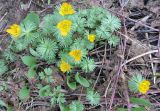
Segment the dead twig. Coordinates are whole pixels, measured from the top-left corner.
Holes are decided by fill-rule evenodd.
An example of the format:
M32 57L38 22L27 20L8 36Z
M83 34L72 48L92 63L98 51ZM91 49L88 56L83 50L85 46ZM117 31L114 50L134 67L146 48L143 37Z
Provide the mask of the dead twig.
M103 68L102 66L101 68L98 75L93 87L93 89L94 89L99 79L101 72ZM103 66L104 65L106 58L106 44L105 46L105 50L103 58L102 62L103 60L102 65Z
M136 23L135 24L131 29L131 31L133 31L140 26L140 25L145 23L152 15L153 14L150 14L144 17L139 21Z
M150 54L158 52L158 50L153 50L146 52L140 55L134 57L130 59L125 61L122 65L123 66L124 66L130 62L144 56Z
M7 11L2 17L0 20L0 22L3 20L8 13Z
M126 15L123 15L119 13L107 8L107 10L111 11L112 13L116 13L115 14L125 18L129 20L134 22L146 27L152 29L154 31L159 32L160 30L147 25L143 23L138 21L125 16ZM138 23L138 22L139 22L140 23Z

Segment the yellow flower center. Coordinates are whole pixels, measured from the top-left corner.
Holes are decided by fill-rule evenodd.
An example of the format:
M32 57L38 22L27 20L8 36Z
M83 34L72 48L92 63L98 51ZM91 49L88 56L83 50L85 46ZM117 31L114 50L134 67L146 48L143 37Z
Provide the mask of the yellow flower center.
M62 4L60 8L59 12L62 16L67 15L74 14L75 11L74 10L72 6L72 5L69 4L65 2L65 3Z
M143 95L144 94L148 91L150 86L150 82L146 80L141 81L138 85L139 93L140 91Z
M65 37L66 35L67 37L67 35L70 31L71 29L72 21L68 20L64 20L60 21L57 25L57 27L60 31L61 35Z
M15 24L14 24L10 26L11 27L7 29L6 32L8 33L15 38L18 38L21 33L21 29L19 25Z
M62 60L60 64L60 70L64 73L70 70L71 69L71 65L66 62Z
M88 39L90 42L94 42L96 38L96 35L94 34L90 34L88 35Z
M81 50L73 50L68 54L73 57L76 62L80 61L82 54Z

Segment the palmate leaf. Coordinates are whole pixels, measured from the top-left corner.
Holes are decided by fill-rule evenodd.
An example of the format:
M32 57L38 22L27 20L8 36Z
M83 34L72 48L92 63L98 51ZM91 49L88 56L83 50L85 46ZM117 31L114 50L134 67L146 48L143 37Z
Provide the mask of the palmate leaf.
M8 67L5 62L4 60L0 59L0 75L4 74L8 69Z
M142 81L143 79L142 75L140 74L134 74L134 75L128 82L129 89L134 92L138 92L139 91L138 88L138 83Z
M87 39L82 39L78 38L77 40L76 38L73 44L73 46L78 46L82 48L90 50L94 48L94 43L89 42ZM87 33L85 36L87 37Z
M14 53L9 49L8 49L4 51L3 56L6 60L13 62L15 59L16 61L16 58L15 53Z
M0 100L0 106L7 106L5 102L2 100Z
M84 109L84 105L79 101L71 101L73 102L69 105L70 107L70 111L83 111Z
M36 35L32 34L33 32L34 31L38 28L40 21L38 14L37 14L33 12L32 12L28 14L26 18L22 21L20 25L21 25L21 29L22 31L21 36L25 36L25 38L28 38L26 39L28 40L24 39L27 43L31 43L29 42L33 41L34 37L35 38L34 36Z
M39 52L37 52L31 48L29 50L32 55L36 57L40 57L41 56L37 53Z
M121 39L116 36L112 35L109 39L108 41L109 45L115 46L118 45L118 44L120 40Z
M31 12L31 14L30 12L24 20L24 22L31 21L36 25L37 28L40 22L40 20L39 15L34 12Z
M78 9L78 13L77 11L78 16L82 18L87 16L88 14L89 9Z
M53 61L55 57L55 54L58 49L57 45L55 44L57 43L52 40L48 39L42 39L40 44L37 46L36 51L38 54L39 56L40 54L41 59L43 59L50 62L51 61Z
M46 75L51 75L52 73L52 69L50 68L45 68L44 71Z
M102 25L96 28L96 37L98 38L95 38L99 41L100 40L104 40L102 39L107 40L111 37L111 33L107 30L106 26L102 26Z
M41 28L43 33L47 35L52 34L53 33L53 29L55 24L54 19L54 15L49 14L47 15L43 18L41 25L40 23L40 28Z
M69 54L69 49L68 51L66 50L65 52L65 50L61 52L60 53L59 55L61 59L62 60L72 65L74 65L73 60L74 59L70 56L69 56L68 52ZM60 61L58 64L59 67L60 63Z
M66 37L64 38L60 36L60 38L59 36L57 40L58 42L60 47L65 48L69 46L70 44L71 46L72 40L71 36Z
M77 17L77 21L76 19L74 26L75 28L73 30L81 34L83 34L85 30L86 23L86 19L85 18L81 18Z
M99 93L95 92L93 92L95 91L91 89L87 89L87 93L86 98L89 102L91 105L98 105L100 102L100 98L101 100Z
M35 32L31 32L27 34L26 35L24 39L25 43L30 44L28 43L33 43L31 44L36 43L37 43L38 40L36 39L39 39L41 37L40 33Z
M39 90L39 95L42 97L50 96L48 95L51 93L51 89L50 85L47 85L43 87Z
M58 104L62 104L66 102L65 97L66 96L62 93L59 93L56 100Z
M96 65L95 64L94 60L89 58L84 58L86 59L83 59L81 64L80 65L83 71L87 72L85 73L92 72L93 71Z
M107 26L108 29L112 32L117 30L120 29L121 25L119 18L115 16L110 13L108 13L107 16L107 18L105 18L102 20L102 24L103 26Z
M21 28L22 32L22 36L26 36L27 35L28 37L28 34L37 29L36 24L34 22L28 21L23 22L21 24L21 26L22 30Z
M21 39L16 40L14 45L12 49L14 52L19 52L25 50L27 48L28 44L29 43L25 42L23 38L19 38Z

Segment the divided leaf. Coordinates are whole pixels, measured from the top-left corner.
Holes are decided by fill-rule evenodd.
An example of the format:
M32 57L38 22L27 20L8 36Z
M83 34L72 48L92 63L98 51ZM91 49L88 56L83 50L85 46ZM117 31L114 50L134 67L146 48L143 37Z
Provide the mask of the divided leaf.
M70 110L73 111L83 111L84 109L84 105L79 101L72 101L72 103L70 105Z
M35 23L36 26L38 26L40 22L40 19L38 14L34 12L31 12L31 14L30 12L24 20L25 21L33 21L31 22Z
M39 94L42 98L43 97L49 96L51 88L49 85L47 85L43 87L39 90Z
M5 102L2 100L0 100L0 106L7 106Z

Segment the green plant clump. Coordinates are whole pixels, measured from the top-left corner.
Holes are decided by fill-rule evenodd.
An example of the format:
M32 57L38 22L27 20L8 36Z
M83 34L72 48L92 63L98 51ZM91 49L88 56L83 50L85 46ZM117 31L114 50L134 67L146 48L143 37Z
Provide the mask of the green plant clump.
M62 90L60 86L52 86L55 82L53 75L54 73L52 69L50 68L51 64L60 69L60 73L65 73L67 76L67 85L71 90L75 90L77 87L77 83L85 87L90 87L91 82L86 78L82 77L81 73L76 71L75 73L76 68L81 69L81 72L86 73L93 72L96 66L94 59L90 57L88 52L92 50L96 45L103 41L104 42L111 46L116 46L119 44L120 38L114 34L121 26L120 20L115 16L101 7L93 7L86 9L78 9L76 12L71 4L65 2L56 7L55 11L51 14L46 14L41 20L38 14L33 12L29 13L25 19L19 24L14 24L6 30L12 37L12 41L8 48L3 55L4 60L0 60L0 75L4 74L8 69L6 62L13 62L16 60L20 60L18 54L23 54L24 56L20 57L23 64L27 66L28 70L26 76L29 81L36 81L36 84L39 84L39 97L51 97L50 101L52 106L58 104L62 111L80 111L84 110L84 105L79 101L72 101L68 106L64 107L65 103L65 95ZM91 90L87 90L87 99L91 105L98 105L100 101L100 94ZM31 91L28 86L23 86L19 93L19 98L23 101L24 99L28 99ZM46 82L40 82L44 80ZM44 65L47 64L47 66Z

